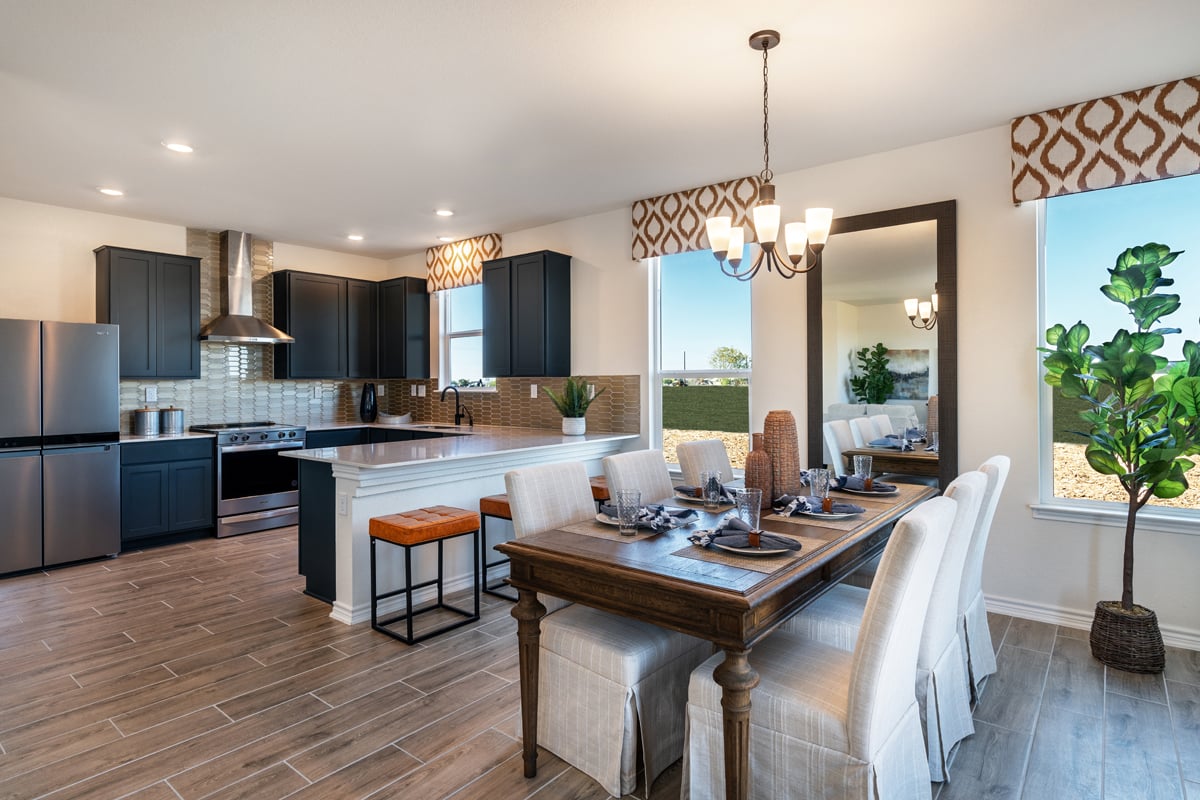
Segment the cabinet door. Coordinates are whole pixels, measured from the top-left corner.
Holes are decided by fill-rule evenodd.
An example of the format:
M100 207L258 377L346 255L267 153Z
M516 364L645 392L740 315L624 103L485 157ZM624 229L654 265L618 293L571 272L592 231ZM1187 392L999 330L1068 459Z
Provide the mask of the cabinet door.
M287 350L288 374L280 377L303 378L330 378L345 377L347 373L346 324L346 279L322 275L291 272L287 281L287 332L295 338L295 344L281 346Z
M408 441L414 439L414 432L403 430L389 430L375 427L369 429L369 440L372 444L377 443L401 441Z
M179 256L162 255L157 258L158 264L156 302L157 335L156 340L157 372L158 377L200 378L200 345L198 337L200 326L200 272L198 259ZM122 328L122 341L126 337Z
M169 502L167 465L162 462L121 467L121 539L125 541L165 533L169 530L168 508Z
M169 509L168 522L170 531L182 531L212 526L214 518L214 494L213 490L214 464L212 459L172 462L168 464Z
M511 338L512 362L512 376L545 376L545 318L546 314L545 297L545 274L542 255L535 254L513 258L511 283L512 289Z
M347 326L348 378L371 378L378 376L378 284L369 281L347 280Z
M429 298L426 280L414 278L405 278L405 348L405 378L428 378L430 374L429 365L430 339L429 324Z
M429 299L424 280L413 278L398 278L379 283L380 325L379 331L380 361L379 378L424 378L429 376Z
M155 254L109 248L107 253L109 274L109 298L107 319L101 321L120 325L119 360L120 377L124 378L137 377L157 377L157 353L158 319L156 314L158 273Z
M317 431L307 430L305 443L306 447L311 449L348 446L369 443L368 427Z
M511 343L511 259L501 259L483 263L482 342L482 359L484 375L491 377L512 376Z

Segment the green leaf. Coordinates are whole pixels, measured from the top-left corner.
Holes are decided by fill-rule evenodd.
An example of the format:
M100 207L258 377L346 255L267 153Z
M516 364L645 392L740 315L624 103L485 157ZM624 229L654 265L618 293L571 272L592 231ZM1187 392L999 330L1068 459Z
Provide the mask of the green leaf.
M1182 406L1188 416L1193 417L1200 416L1200 378L1194 377L1185 377L1175 381L1171 389L1171 397Z
M1090 337L1090 330L1081 320L1071 327L1066 333L1065 348L1074 352L1081 352Z
M1180 296L1172 294L1154 294L1132 300L1128 306L1138 324L1138 328L1147 329L1161 318L1175 312L1181 305Z
M1088 446L1085 452L1086 457L1089 464L1095 471L1101 474L1118 475L1123 474L1123 469L1115 457L1110 453L1100 448L1093 446Z
M1055 345L1066 331L1065 325L1060 324L1056 324L1046 330L1046 340L1049 345Z

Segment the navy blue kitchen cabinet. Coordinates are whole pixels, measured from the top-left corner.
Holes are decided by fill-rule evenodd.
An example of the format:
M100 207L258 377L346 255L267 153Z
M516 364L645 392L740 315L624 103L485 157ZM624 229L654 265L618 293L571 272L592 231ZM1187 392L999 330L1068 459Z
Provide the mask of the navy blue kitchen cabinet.
M483 263L483 372L490 377L537 377L570 375L571 325L571 307L570 256L550 251L532 253L488 261Z
M209 437L168 441L126 443L121 446L121 537L123 545L162 535L212 530L214 523L214 454L212 441Z

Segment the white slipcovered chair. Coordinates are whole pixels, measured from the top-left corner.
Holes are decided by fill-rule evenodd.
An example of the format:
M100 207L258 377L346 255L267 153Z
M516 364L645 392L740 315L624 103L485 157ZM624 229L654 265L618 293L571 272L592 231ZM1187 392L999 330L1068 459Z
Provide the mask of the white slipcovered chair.
M754 647L749 659L761 680L751 692L749 747L750 797L759 800L830 798L865 800L930 798L930 783L914 685L921 627L956 510L955 500L937 497L913 510L898 522L885 551L876 583L871 590L854 651L838 648L791 631L776 631ZM718 654L693 671L688 691L688 743L683 764L683 796L697 800L724 797L723 725L720 687L713 681L713 671L725 656Z
M613 455L603 458L602 463L610 494L614 503L617 491L635 489L640 491L643 503L652 502L671 497L674 491L667 465L661 450L642 450Z
M850 424L853 440L856 447L863 447L868 445L870 441L878 438L875 434L875 427L869 418L864 416L851 419Z
M988 483L981 506L978 523L968 550L958 604L959 624L965 647L965 654L973 697L977 698L987 676L996 672L997 664L986 616L986 607L982 590L982 571L987 542L996 508L1010 468L1010 459L1002 454L987 459L978 469L987 476Z
M871 422L874 429L876 439L895 433L891 418L888 414L878 414L867 417Z
M915 690L925 736L930 779L943 782L948 776L948 757L955 744L974 732L970 703L971 697L964 660L964 645L958 627L958 601L968 551L978 520L988 480L984 472L972 471L959 476L946 489L945 496L955 500L958 505L949 540L936 576L921 635ZM787 622L783 628L849 651L854 648L869 595L868 589L840 583Z
M847 474L845 459L842 454L844 450L853 448L855 444L850 425L847 420L830 420L822 424L824 442L827 450L828 463L838 477Z
M681 442L677 447L677 455L684 483L696 486L700 484L700 476L703 471L720 471L722 482L729 482L733 477L733 470L724 443L716 439Z
M542 618L539 656L538 743L598 782L609 794L619 797L635 789L639 739L645 768L647 793L655 778L681 755L684 737L684 711L689 673L712 651L710 643L646 623L538 594L541 602L555 611ZM517 538L593 518L596 510L584 466L578 462L531 466L504 475Z

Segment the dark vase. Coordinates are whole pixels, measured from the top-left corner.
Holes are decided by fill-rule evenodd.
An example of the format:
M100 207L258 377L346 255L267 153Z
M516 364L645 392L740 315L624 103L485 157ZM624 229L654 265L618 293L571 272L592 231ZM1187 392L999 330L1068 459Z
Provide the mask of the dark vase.
M375 421L378 413L376 390L375 384L369 382L364 384L361 395L359 411L361 421L369 423Z

